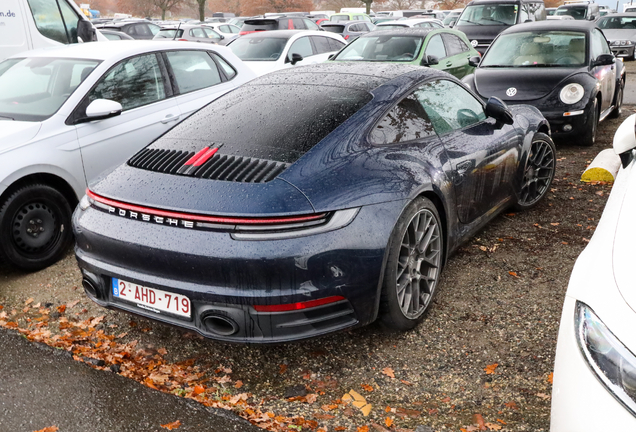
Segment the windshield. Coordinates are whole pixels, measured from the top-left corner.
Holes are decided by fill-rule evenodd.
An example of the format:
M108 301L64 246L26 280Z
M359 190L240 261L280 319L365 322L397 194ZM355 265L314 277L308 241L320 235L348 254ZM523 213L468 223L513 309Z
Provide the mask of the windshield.
M37 58L13 59L0 63L0 118L8 118L21 121L42 121L53 115L64 103L82 81L89 75L99 62L92 60L64 59L55 58Z
M609 16L600 20L599 19L597 26L602 29L629 29L633 30L636 29L636 16L632 17L615 17Z
M482 61L479 67L535 67L539 66L578 67L585 65L586 55L586 41L585 34L581 32L557 31L549 31L545 32L523 32L504 35L499 36L492 45Z
M177 37L177 38L182 36L184 31L183 29L179 29L177 33L177 29L163 29L159 31L159 33L154 37L157 38L169 38L171 39Z
M581 7L576 7L558 8L555 15L559 16L563 15L567 15L571 16L576 20L582 20L586 19L587 10L587 6L579 6Z
M330 17L330 21L348 21L352 19L348 16L350 15L333 15Z
M279 59L287 43L288 39L284 38L274 38L265 36L263 37L239 38L232 42L229 47L237 57L244 61L275 61Z
M415 36L369 36L359 38L348 45L333 59L339 61L370 61L393 62L409 62L418 57L421 48L423 44L423 38Z
M469 25L514 25L516 22L518 10L518 5L507 3L505 4L493 4L473 5L465 8L457 23L458 26Z

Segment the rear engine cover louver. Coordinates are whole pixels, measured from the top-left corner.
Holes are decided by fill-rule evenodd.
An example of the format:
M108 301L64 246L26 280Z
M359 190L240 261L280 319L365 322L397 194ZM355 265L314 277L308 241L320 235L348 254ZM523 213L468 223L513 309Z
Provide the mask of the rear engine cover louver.
M251 183L263 183L273 180L291 164L255 158L229 155L221 155L213 152L216 148L206 149L207 153L213 153L203 164L197 165L195 160L192 164L192 159L198 154L206 155L202 150L198 153L173 150L151 149L144 149L129 160L128 165L137 168L156 172L215 180Z

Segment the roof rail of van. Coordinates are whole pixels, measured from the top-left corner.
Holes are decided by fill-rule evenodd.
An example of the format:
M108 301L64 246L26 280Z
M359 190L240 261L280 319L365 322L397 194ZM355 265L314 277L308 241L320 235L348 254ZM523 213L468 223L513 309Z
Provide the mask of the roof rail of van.
M565 0L564 3L564 5L577 4L590 4L595 2L592 0Z

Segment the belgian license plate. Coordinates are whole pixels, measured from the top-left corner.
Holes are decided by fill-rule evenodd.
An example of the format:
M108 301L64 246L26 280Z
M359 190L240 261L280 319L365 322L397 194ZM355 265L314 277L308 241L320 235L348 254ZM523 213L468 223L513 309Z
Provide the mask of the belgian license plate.
M140 308L156 313L167 313L183 317L190 318L191 314L191 306L189 298L185 296L139 285L116 278L112 278L112 292L113 298L136 304Z

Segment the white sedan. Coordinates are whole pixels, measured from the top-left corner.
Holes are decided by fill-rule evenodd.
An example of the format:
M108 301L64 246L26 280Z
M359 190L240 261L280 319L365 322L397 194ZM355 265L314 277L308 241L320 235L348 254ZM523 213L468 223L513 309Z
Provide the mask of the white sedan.
M330 55L340 50L346 43L342 36L332 33L321 31L299 30L272 30L252 33L242 36L227 45L234 53L238 57L259 76L275 71L298 65L305 65L319 63L326 61Z
M18 54L0 63L0 202L0 257L23 269L34 270L48 266L63 254L71 241L71 212L89 183L110 171L192 113L211 101L255 77L254 73L241 62L228 48L187 42L128 41L127 43L76 44Z
M631 115L617 130L614 140L614 150L621 157L622 165L597 228L590 242L577 260L571 276L563 308L556 352L552 397L551 432L636 431L636 305L636 279L632 270L636 253L636 230L633 225L636 218L636 170L634 161L636 145L635 127L636 115Z

